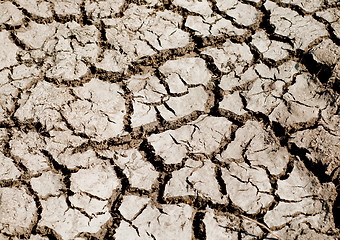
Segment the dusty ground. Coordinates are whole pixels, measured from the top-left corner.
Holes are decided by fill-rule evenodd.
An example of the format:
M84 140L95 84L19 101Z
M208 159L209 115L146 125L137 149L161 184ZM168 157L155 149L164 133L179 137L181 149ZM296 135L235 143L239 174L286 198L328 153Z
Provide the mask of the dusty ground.
M339 107L340 77L340 6L337 0L119 0L96 1L90 0L14 0L0 2L0 239L29 239L34 240L57 239L177 240L204 239L210 240L245 239L338 239L339 233L340 125Z

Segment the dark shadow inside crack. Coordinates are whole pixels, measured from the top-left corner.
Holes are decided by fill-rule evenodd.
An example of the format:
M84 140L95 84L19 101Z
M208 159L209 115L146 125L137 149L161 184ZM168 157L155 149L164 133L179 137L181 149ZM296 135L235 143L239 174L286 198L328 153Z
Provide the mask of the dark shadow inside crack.
M333 68L332 67L325 64L319 63L314 59L312 54L308 53L302 56L301 62L305 65L309 72L317 77L323 85L327 85L329 82L330 77L331 77L333 72ZM334 89L333 89L334 91L336 90Z
M197 212L194 217L193 222L193 230L195 239L200 240L206 240L206 230L205 225L203 221L205 214L206 213L201 212Z
M340 194L339 187L340 187L338 184L337 189L337 197L334 203L333 207L332 211L333 210L334 221L335 223L335 227L339 229L340 227Z
M289 143L288 148L291 154L292 154L299 157L301 161L305 164L306 168L316 176L320 182L321 183L332 182L331 177L326 174L326 170L324 165L319 161L320 162L315 162L308 159L307 155L309 152L308 150L303 148L299 148L295 143Z

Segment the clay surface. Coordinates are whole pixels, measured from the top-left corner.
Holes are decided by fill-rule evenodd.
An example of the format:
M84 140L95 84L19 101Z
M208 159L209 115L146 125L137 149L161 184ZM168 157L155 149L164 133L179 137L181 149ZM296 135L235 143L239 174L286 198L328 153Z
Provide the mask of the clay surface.
M63 240L105 240L158 240L297 239L340 239L340 180L340 6L337 0L51 0L0 0L0 240Z

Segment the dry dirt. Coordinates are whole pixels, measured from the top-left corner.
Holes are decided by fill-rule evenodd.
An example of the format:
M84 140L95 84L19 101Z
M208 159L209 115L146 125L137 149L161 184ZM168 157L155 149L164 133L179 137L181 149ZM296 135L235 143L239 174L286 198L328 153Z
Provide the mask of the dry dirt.
M0 2L0 239L60 240L77 239L157 240L294 239L339 239L340 114L340 3L336 0L50 0L12 0Z

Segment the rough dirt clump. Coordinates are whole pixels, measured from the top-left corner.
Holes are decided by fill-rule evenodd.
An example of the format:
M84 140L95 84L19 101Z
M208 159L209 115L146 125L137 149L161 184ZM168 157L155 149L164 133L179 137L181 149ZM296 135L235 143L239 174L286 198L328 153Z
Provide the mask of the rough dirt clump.
M339 239L340 118L339 114L340 90L340 6L337 0L52 0L7 0L0 3L0 239L60 240L77 239L157 240L292 239Z

